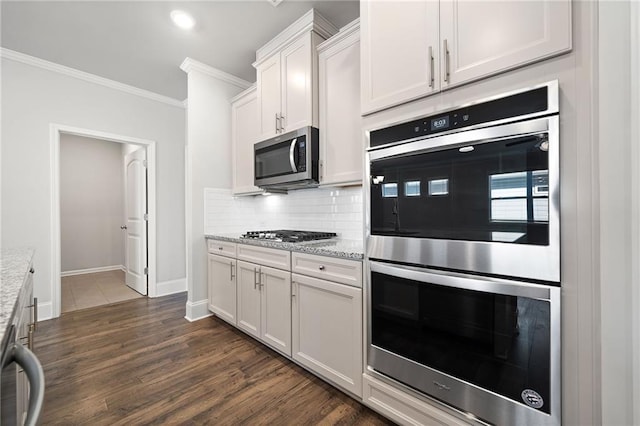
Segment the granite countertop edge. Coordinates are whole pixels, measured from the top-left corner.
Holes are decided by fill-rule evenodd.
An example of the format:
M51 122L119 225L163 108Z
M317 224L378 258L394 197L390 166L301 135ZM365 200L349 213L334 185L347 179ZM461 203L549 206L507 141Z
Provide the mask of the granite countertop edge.
M292 243L275 241L244 239L238 236L226 235L205 234L205 239L216 240L279 249L311 254L341 258L355 260L363 260L364 256L363 246L362 242L358 241L337 239Z
M0 342L4 345L4 341L8 326L11 324L15 314L15 309L21 294L23 285L35 252L34 248L15 248L11 249L2 249L0 256L1 267L0 284Z

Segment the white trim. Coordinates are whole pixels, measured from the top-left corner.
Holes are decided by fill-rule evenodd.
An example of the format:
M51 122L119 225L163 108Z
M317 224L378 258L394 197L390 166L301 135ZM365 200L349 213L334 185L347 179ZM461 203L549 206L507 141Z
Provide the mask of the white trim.
M94 273L105 272L116 270L124 270L124 265L111 265L113 266L108 266L76 270L62 271L60 275L63 277Z
M116 81L55 63L5 48L0 48L0 57L19 62L50 71L65 75L127 93L159 102L175 107L184 108L183 101L142 89Z
M230 100L231 105L232 104L234 103L245 96L251 93L257 89L257 87L256 83L253 83L250 87L245 90L241 92Z
M186 313L185 317L188 321L193 322L213 315L208 309L208 300L204 299L196 302L191 302L187 301L186 306Z
M186 278L181 278L181 279L159 282L156 285L156 293L154 297L160 297L169 295L177 293L186 292L187 290Z
M310 31L314 31L324 39L326 39L337 33L338 29L314 9L310 9L306 14L301 17L256 51L256 60L252 65L256 68L273 54L281 49L305 33Z
M344 26L339 30L339 32L323 42L318 45L317 48L318 53L323 51L338 43L342 40L346 38L355 33L359 35L360 27L360 18L356 18L355 20Z
M148 293L149 297L155 297L157 292L156 285L156 239L157 225L156 202L156 142L139 138L124 136L98 131L51 123L50 128L51 158L50 166L51 174L51 224L52 235L51 242L51 253L52 257L51 272L52 317L59 317L61 313L61 260L60 185L59 179L60 169L60 134L67 134L121 143L140 145L146 147L147 157L148 189L147 199L149 219L148 224Z
M51 319L53 318L52 312L53 310L53 306L52 302L46 302L40 303L39 301L38 306L38 322Z
M187 73L194 71L198 71L219 80L238 87L244 90L250 87L252 83L220 70L195 60L191 58L187 57L180 66L181 69Z
M638 401L640 397L640 172L636 166L640 163L640 123L638 119L640 115L640 84L637 77L640 72L640 3L632 1L630 5L631 11L630 63L631 107L631 162L632 166L631 199L632 214L631 219L631 264L632 268L631 275L631 292L632 298L631 302L632 324L632 386L633 392L632 401ZM632 424L640 424L640 404L634 403L632 417Z

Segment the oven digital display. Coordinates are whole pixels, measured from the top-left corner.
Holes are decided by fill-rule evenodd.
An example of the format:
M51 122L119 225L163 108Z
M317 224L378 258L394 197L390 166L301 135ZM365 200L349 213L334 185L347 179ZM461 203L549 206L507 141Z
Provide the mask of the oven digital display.
M447 116L437 117L439 118L432 119L430 123L430 127L431 131L443 130L449 128L450 123L449 116L448 114Z

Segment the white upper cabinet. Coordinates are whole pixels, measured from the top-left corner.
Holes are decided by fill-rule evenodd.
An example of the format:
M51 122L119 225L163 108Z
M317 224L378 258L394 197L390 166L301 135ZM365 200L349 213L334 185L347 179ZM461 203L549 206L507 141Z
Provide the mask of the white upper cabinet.
M257 100L259 115L259 139L261 140L274 136L279 129L280 103L280 83L281 79L280 74L280 55L276 54L257 67Z
M361 60L362 67L361 108L363 114L369 113L425 96L439 89L436 61L439 53L439 43L438 16L439 5L437 1L387 1L371 0L361 2L362 55Z
M257 96L259 124L259 141L305 126L318 126L318 82L317 45L335 33L337 29L324 18L312 9L306 14L257 51L254 66L257 71Z
M443 50L441 67L443 74L443 88L471 81L571 50L571 6L569 0L517 1L484 1L440 0L440 34Z
M410 101L455 86L502 72L566 52L571 51L571 0L512 1L424 0L406 1L362 0L361 6L362 48L362 114L367 114Z
M314 91L313 86L318 73L313 71L312 62L313 56L311 48L313 34L309 32L283 50L280 57L282 74L280 127L282 132L296 129L304 126L313 125L317 127L317 118L314 121L314 112L317 117L317 108L314 103L314 98L317 105L317 85Z
M344 28L337 34L319 46L319 86L320 130L319 134L320 156L320 185L346 185L361 184L362 178L364 148L362 138L360 104L360 46L359 19Z
M254 158L253 145L257 142L259 137L258 115L256 87L252 87L232 100L231 110L232 114L232 137L233 175L232 190L234 195L253 194L264 192L259 188L254 186Z

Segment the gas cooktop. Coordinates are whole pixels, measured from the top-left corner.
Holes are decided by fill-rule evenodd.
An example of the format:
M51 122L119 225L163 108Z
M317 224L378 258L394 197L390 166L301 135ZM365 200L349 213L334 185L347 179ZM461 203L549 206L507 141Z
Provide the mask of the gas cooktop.
M241 238L249 239L266 240L284 242L298 242L319 240L332 238L337 236L337 233L325 232L290 230L271 230L267 231L251 231L242 235Z

